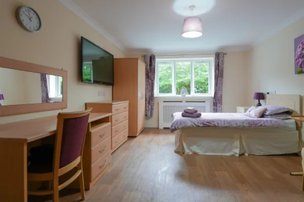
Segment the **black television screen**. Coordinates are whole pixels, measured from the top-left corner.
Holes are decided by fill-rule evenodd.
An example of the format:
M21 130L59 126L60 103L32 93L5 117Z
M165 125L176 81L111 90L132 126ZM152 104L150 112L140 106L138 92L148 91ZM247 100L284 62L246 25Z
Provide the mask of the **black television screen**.
M98 46L87 39L83 37L81 37L81 62L80 60L81 66L81 81L87 83L113 85L114 81L113 57L113 55Z

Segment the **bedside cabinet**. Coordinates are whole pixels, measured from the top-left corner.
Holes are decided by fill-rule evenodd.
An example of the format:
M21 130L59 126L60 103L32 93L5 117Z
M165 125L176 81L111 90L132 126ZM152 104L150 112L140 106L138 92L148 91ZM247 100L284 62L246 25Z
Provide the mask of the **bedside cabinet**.
M249 106L237 106L236 108L236 112L239 113L244 113L251 107Z

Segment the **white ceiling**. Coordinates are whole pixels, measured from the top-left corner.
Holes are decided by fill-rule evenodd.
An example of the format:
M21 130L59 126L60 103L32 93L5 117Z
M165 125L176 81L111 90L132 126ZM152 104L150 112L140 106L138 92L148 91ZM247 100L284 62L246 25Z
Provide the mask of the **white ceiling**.
M159 54L198 53L211 53L218 50L241 49L247 48L270 36L275 33L304 16L304 0L216 0L216 5L212 10L200 16L203 22L203 37L195 39L186 39L181 36L182 26L184 17L177 14L173 11L173 6L174 0L60 0L65 6L69 8L82 18L92 25L106 37L124 51L141 54L151 52Z

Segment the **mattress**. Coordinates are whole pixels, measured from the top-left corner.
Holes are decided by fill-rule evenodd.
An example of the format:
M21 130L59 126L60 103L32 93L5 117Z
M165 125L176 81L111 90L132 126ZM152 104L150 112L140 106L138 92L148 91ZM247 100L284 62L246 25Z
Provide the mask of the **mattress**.
M185 127L174 129L175 137L175 146L176 144L175 152L182 154L193 154L216 155L231 155L238 156L243 154L248 155L272 155L296 153L300 152L299 138L299 134L296 128L295 122L292 120L285 120L283 125L279 126L261 127L207 127Z

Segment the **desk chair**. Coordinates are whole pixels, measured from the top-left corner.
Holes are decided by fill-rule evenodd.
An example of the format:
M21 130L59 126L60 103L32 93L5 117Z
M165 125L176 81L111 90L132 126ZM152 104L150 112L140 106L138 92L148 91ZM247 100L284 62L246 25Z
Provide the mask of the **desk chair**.
M48 152L50 147L43 148L41 145L39 150L35 150L39 153L31 152L31 156L28 167L29 195L52 195L54 202L59 201L59 191L68 186L78 178L81 195L81 200L85 199L82 159L83 149L86 135L90 110L91 109L81 112L59 113L57 117L57 125L55 141L50 153ZM39 189L31 189L30 182L40 182L42 183L49 182L45 190L39 187ZM35 158L40 155L43 155L42 158ZM45 161L49 160L49 162Z

